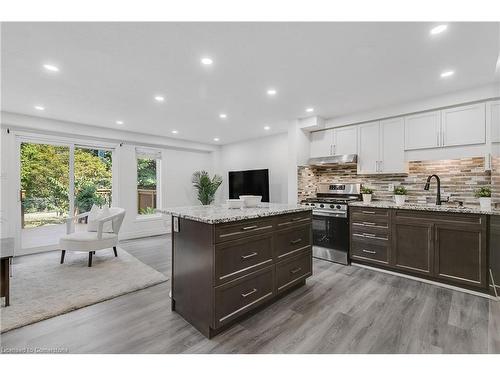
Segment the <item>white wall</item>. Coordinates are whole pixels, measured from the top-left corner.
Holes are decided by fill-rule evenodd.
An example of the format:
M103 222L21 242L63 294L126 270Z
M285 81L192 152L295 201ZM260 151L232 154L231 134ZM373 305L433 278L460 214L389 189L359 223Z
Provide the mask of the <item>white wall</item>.
M88 142L110 142L116 145L113 157L113 205L125 208L127 212L120 235L124 239L160 234L170 231L170 225L166 217L158 216L137 216L137 174L135 149L136 145L153 147L162 150L162 161L161 165L162 183L160 189L161 207L189 205L197 204L190 177L194 171L204 169L212 173L214 169L213 151L220 147L161 137L155 137L122 131L44 119L21 115L2 113L2 124L0 146L0 202L1 236L15 236L19 208L17 199L19 182L18 159L18 151L16 147L16 136L20 134L42 134L46 137L58 137L84 140ZM16 240L16 249L21 245ZM7 135L7 129L12 130Z
M229 194L228 181L228 172L233 171L255 169L269 169L270 201L274 203L287 203L288 197L288 162L289 158L288 147L288 137L287 133L283 133L260 138L221 146L220 150L216 156L216 171L223 176L223 184L220 192L218 198L223 201L228 198Z

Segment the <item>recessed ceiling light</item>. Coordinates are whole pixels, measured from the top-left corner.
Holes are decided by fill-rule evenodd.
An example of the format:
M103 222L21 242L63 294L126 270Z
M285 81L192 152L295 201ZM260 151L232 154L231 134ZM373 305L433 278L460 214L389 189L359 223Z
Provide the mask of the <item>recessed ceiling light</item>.
M117 120L116 123L118 125L122 125L125 123L121 120Z
M431 28L433 29L430 30L430 34L433 35L439 34L445 31L447 31L446 30L448 26L444 24Z
M267 130L265 131L270 130L270 126L266 126L268 125L264 126L264 130Z
M446 78L454 75L456 73L452 70L450 70L448 71L442 72L440 76L442 77L440 78Z
M277 90L275 89L269 89L268 88L267 93L269 96L273 96L277 94Z
M212 139L216 142L220 141L220 138L216 137Z
M40 105L37 105L33 107L35 108L35 109L40 111L44 111L45 109L46 108Z
M310 107L308 109L307 107L305 111L308 112L309 112L309 113L314 111L314 108Z
M211 58L207 57L204 57L201 59L201 63L204 65L211 65L213 64L213 60Z
M159 95L155 96L154 99L158 102L164 102L165 100L165 98L163 96Z
M178 130L172 130L171 133L174 134L178 134Z
M45 69L52 72L58 72L59 70L60 69L56 66L51 64L45 64L43 65L44 69Z
M223 113L219 114L219 117L222 119L226 119L227 118L227 114Z

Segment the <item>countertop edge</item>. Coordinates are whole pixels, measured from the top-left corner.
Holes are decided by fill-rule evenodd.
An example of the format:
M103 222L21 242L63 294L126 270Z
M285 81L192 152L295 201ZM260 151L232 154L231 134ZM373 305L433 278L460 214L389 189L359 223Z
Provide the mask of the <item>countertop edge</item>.
M500 215L500 210L494 210L488 211L482 210L478 208L468 207L461 208L455 207L439 206L412 204L396 205L395 203L388 201L376 201L371 203L359 202L350 202L348 206L357 207L376 208L380 208L402 210L406 210L423 211L432 212L455 213L469 214L486 215Z

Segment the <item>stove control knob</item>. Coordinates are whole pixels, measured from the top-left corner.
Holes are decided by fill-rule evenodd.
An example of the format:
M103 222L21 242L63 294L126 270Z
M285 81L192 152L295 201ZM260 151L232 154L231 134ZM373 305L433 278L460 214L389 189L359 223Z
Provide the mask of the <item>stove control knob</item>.
M320 204L319 208L320 206L320 208L324 208L324 204Z
M315 204L314 203L310 203L311 206L315 206Z
M335 208L335 205L331 204L333 205L330 205L330 208L333 209Z
M337 210L338 209L341 209L341 206L340 205L336 205Z

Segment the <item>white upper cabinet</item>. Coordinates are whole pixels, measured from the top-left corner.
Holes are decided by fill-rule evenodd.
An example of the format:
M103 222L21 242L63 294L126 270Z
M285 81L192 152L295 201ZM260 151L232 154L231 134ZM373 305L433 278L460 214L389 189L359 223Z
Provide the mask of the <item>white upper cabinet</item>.
M333 137L334 141L333 146L333 155L353 154L357 154L357 148L358 126L347 126L349 127L335 128Z
M380 132L379 121L363 124L359 126L359 146L358 163L357 165L359 174L373 174L378 173L379 169L380 155Z
M440 143L441 111L432 111L434 112L429 112L406 116L404 120L405 146L405 150L413 150L440 147Z
M500 142L500 101L494 101L487 103L487 111L486 109L487 116L487 126L489 126L491 130L491 136L492 142Z
M456 146L478 144L484 144L486 140L485 104L485 103L474 104L441 110L442 121L441 146Z
M332 152L333 144L333 129L321 131L315 132L310 133L310 157L321 157L330 156Z
M310 157L323 157L335 155L352 154L357 154L357 126L348 126L339 128L325 130L311 133L310 138Z
M405 124L404 118L397 118L380 121L380 158L379 171L382 173L406 173L407 169L405 161L405 153L404 122Z

